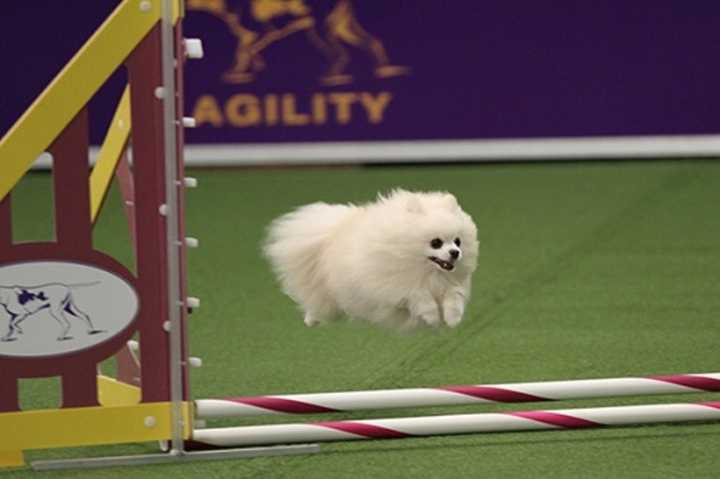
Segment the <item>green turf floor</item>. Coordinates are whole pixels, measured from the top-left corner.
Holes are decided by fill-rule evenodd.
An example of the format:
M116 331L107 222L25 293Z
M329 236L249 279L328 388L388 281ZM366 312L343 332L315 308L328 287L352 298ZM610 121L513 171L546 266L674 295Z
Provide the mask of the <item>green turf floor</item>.
M405 167L191 171L201 184L188 192L187 233L200 239L200 248L189 253L190 293L201 298L202 307L191 319L191 354L202 357L205 365L191 374L194 397L489 383L717 371L720 328L720 162L706 161L555 163ZM392 187L452 191L478 224L482 250L467 318L457 330L403 335L355 323L337 323L309 330L293 304L279 290L259 252L264 229L274 217L306 202L363 202ZM0 479L45 477L100 478L279 478L644 477L718 477L720 424L629 427L597 430L495 434L331 444L319 455L48 473L0 472ZM15 211L25 213L17 226L21 238L50 237L48 175L32 174L19 185L14 203ZM131 262L116 191L96 230L95 245ZM154 452L152 444L59 451L33 451L29 459ZM715 394L689 396L578 401L534 406L544 408L719 399ZM32 406L50 405L57 397L55 380L23 383L23 403ZM504 406L361 413L343 417L362 418L512 409ZM226 419L221 425L238 424Z

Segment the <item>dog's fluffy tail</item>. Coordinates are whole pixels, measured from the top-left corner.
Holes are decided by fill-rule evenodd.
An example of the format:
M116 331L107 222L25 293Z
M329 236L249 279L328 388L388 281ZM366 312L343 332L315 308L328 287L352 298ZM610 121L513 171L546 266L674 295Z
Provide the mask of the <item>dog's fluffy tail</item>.
M348 205L331 205L324 203L313 203L299 208L274 220L269 227L263 251L270 262L285 292L308 312L322 315L331 314L331 311L318 311L321 305L327 305L326 298L315 297L325 290L323 279L320 275L319 263L326 248L327 241L333 233L349 216L356 207Z

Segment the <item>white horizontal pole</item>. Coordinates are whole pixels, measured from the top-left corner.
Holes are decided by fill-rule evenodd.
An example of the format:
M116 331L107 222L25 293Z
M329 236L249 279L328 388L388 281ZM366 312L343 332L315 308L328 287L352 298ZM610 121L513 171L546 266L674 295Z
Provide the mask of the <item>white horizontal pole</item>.
M353 440L407 438L428 436L509 431L557 430L645 424L720 420L720 402L648 405L541 411L528 411L435 416L385 419L249 426L194 430L193 441L219 447L261 445Z
M337 164L433 162L561 160L592 159L633 159L720 157L720 135L669 135L665 136L648 136L553 138L494 140L439 140L328 142L270 143L228 143L190 144L185 146L185 164L192 167ZM49 169L53 163L49 154L42 154L33 165L33 169ZM89 164L95 164L99 147L90 147Z
M195 401L197 417L201 419L236 416L253 416L269 414L311 414L362 410L433 406L447 406L497 402L510 403L630 396L682 394L715 391L720 391L720 373L703 373L660 376L575 380L485 385L451 386L435 388L422 388L265 396L249 396L199 400Z
M676 158L691 157L720 157L720 135L667 135L663 136L624 136L521 138L502 140L485 139L388 141L267 143L237 143L193 144L186 147L186 160L188 165L197 166L340 164L441 161L446 162L469 161L504 161L600 159Z

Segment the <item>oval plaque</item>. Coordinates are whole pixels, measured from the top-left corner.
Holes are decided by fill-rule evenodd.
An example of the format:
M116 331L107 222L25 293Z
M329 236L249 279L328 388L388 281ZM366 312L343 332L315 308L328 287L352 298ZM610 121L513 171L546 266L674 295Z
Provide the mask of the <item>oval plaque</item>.
M134 289L125 279L105 270L85 264L57 261L31 261L0 266L0 355L24 358L50 356L84 350L106 341L126 329L137 316L139 305L138 296Z

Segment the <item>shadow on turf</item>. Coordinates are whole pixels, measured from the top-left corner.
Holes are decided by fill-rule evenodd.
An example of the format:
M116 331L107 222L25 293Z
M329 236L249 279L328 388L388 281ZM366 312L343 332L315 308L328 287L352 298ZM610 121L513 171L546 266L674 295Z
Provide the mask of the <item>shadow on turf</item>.
M564 433L575 437L550 438L545 435L536 439L513 440L509 438L503 441L463 443L457 443L439 446L435 444L420 444L408 446L398 445L397 447L387 444L381 447L372 447L354 450L322 450L321 454L337 454L341 455L370 453L433 450L441 448L480 448L508 446L549 444L606 442L625 440L636 440L670 438L678 438L704 436L720 436L720 431L704 432L675 432L621 435L616 430L612 436L592 437L577 437L582 431L559 431L551 433L555 435ZM694 429L699 427L717 425L717 423L708 423L706 424L693 424ZM469 434L454 437L458 438L478 437L478 435ZM632 431L643 428L643 425L636 428L631 428ZM403 439L400 443L407 444L408 439ZM512 433L495 433L503 435ZM419 437L416 439L429 439Z

